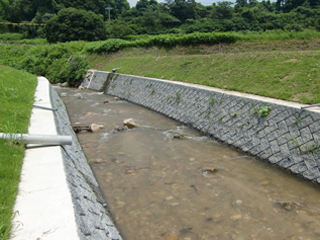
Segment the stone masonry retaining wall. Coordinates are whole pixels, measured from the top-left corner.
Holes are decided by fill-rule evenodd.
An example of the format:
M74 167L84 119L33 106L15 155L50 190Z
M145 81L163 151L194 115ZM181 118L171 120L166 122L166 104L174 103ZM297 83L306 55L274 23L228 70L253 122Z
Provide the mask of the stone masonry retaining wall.
M190 126L210 136L238 149L267 161L300 176L320 184L320 113L315 111L303 110L296 104L254 96L219 90L207 87L163 80L97 71L93 71L89 78L90 82L88 88L107 93L146 107ZM271 110L266 116L261 116L268 105Z
M76 136L72 128L67 111L62 101L56 92L51 88L51 101L53 108L59 109L53 113L55 113L55 119L57 128L57 132L61 135L71 135L73 140L72 145L61 146L62 150L66 175L75 211L75 217L78 229L78 234L81 239L90 239L94 240L98 239L113 240L120 240L122 239L112 221L106 208L107 207L100 192L98 183L97 183L89 165Z

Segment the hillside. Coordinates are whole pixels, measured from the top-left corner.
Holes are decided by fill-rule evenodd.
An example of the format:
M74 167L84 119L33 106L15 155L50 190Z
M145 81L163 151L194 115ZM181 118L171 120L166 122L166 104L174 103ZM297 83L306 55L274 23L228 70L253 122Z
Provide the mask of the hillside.
M202 45L186 47L176 47L171 49L145 48L128 49L109 55L87 55L92 68L103 70L110 71L114 68L119 68L116 73L121 73L166 79L210 86L225 89L249 93L303 103L315 104L320 102L320 83L319 79L320 73L320 39L315 39L311 41L298 40L276 41L243 42L232 44L228 44L220 45L220 54L219 51L219 45Z

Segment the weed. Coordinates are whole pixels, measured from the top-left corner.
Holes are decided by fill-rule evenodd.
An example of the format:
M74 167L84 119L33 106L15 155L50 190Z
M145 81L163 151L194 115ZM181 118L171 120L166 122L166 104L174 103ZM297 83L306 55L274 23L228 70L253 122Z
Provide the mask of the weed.
M294 124L298 125L301 121L303 117L301 113L303 112L301 112L297 114L298 115L294 117L296 118Z
M151 94L149 95L153 95L155 93L155 89L152 89Z
M199 100L200 97L198 95L195 99L195 100Z
M237 118L237 112L233 112L232 116L235 118L236 116Z
M222 121L224 117L222 116L219 118L219 122L221 122Z
M170 97L167 97L167 101L171 100L170 99Z
M130 79L130 84L132 84L133 78Z
M300 144L297 138L293 137L292 138L292 139L288 141L292 141L296 147L294 148L300 148L301 145Z
M179 92L176 93L176 98L179 99L181 99L181 93Z
M8 142L11 147L16 141L13 137L14 132L15 133L19 133L19 129L18 131L17 126L16 113L14 112L12 112L12 119L6 122L3 126L3 130L4 132L9 134L10 135L9 142Z
M183 63L179 65L179 68L182 68L192 63L192 61L184 61Z
M127 90L130 97L131 93L130 90Z
M210 101L209 103L212 107L215 103L215 101L213 97L211 96L210 95Z
M209 119L210 112L209 114L208 112L208 115L207 113L205 117Z
M318 153L320 150L320 133L318 133L318 139L314 139L314 143L311 146L307 147L307 152L310 153L315 154L313 153Z
M254 114L258 116L259 117L267 117L271 111L271 107L269 106L262 106L258 109L254 107Z
M308 152L306 153L312 153L313 154L317 152L318 152L318 151L320 148L320 146L317 144L313 143L312 145L307 147L306 151Z
M112 86L110 87L114 88L116 85L116 83L114 83L110 85Z
M298 125L301 121L301 118L299 117L298 116L294 122L294 124Z

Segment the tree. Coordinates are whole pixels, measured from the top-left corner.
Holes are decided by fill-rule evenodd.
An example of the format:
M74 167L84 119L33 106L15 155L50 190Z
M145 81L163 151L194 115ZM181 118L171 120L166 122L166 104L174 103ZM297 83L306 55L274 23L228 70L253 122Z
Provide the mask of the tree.
M119 15L124 12L130 9L130 6L127 0L116 0L115 2L116 14Z
M196 4L195 0L166 0L165 6L170 9L171 13L174 17L178 19L183 23L188 19L196 19Z
M142 16L142 13L146 10L149 5L149 1L147 0L139 0L136 4L136 9Z
M59 11L58 15L48 20L45 26L44 31L47 39L49 43L62 42L79 40L94 41L102 40L106 38L106 31L104 23L102 19L97 15L91 11L86 11L73 8L66 8Z
M66 8L70 8L70 7L74 8L88 11L92 11L97 14L101 14L105 16L107 16L105 9L108 5L109 5L114 8L115 8L114 0L80 0L82 1L76 0L52 0L54 3L54 1L61 6L63 6Z
M226 1L221 1L223 2L218 2L218 4L214 7L213 14L213 18L220 19L228 19L232 18L234 10L232 7L233 3L234 2Z
M7 16L6 13L8 12L9 6L9 2L6 0L0 0L0 21L5 21L7 20ZM7 30L7 26L3 25L0 25L0 32L6 31Z
M295 9L300 6L302 6L305 4L314 6L315 7L319 6L319 0L277 0L276 4L277 8L277 10L281 10L284 12L290 12L290 11ZM311 1L311 4L310 3Z
M0 20L3 20L7 18L6 13L9 9L9 2L6 0L0 0Z

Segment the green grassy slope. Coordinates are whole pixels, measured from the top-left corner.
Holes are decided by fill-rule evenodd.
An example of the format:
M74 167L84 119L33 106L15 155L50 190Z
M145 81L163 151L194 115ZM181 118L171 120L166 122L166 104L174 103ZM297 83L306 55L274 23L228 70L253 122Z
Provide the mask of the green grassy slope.
M289 47L283 41L283 49L280 42L276 44L270 41L270 47L255 43L248 44L248 43L229 45L225 47L231 50L227 51L222 49L219 54L216 46L197 46L193 47L194 51L190 49L178 48L169 51L161 50L157 53L155 49L145 49L125 50L115 54L107 56L103 55L89 55L88 57L92 68L109 71L113 68L122 67L116 72L121 73L151 77L173 80L210 86L225 89L238 91L308 104L320 103L320 49L316 48L310 43L307 48L299 51L299 42L294 43ZM279 50L272 50L277 47ZM192 51L192 55L187 53Z
M34 98L34 94L37 83L35 76L21 71L0 65L0 100L1 104L0 113L0 132L9 133L27 133L32 106ZM8 239L10 235L11 221L13 215L12 211L18 188L23 157L24 157L24 145L17 145L9 141L0 139L0 239Z

